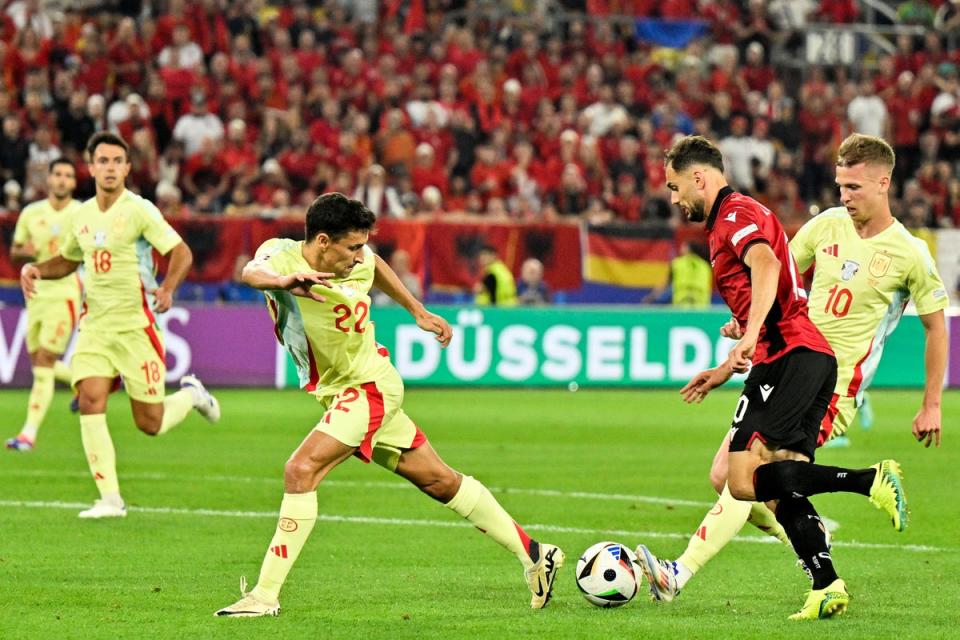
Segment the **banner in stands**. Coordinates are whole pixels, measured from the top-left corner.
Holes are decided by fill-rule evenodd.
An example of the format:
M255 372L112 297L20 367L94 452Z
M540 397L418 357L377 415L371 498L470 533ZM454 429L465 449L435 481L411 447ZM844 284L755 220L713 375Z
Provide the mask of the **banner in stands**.
M378 221L370 240L378 252L388 262L394 251L403 250L410 256L410 269L433 287L471 291L481 275L476 256L482 246L488 244L497 248L501 258L516 276L526 258L537 258L544 266L544 279L552 290L576 290L582 286L582 259L580 225L576 223L559 223L551 224L502 222L399 220L384 219ZM256 218L195 218L169 218L170 222L193 251L194 262L187 281L209 283L229 281L236 275L238 266L245 262L265 240L275 237L288 237L300 240L304 238L304 220L299 218L266 219ZM9 260L10 241L16 222L16 215L0 213L0 281L16 282L20 269ZM165 270L165 259L157 261L161 272Z
M714 365L724 358L732 342L719 337L718 328L729 316L721 311L697 312L572 308L517 309L437 308L454 326L455 337L449 348L443 351L430 335L421 331L403 309L388 307L374 310L377 340L389 348L392 358L409 386L463 386L474 385L588 387L679 387L700 370ZM168 383L174 383L183 375L192 371L212 386L297 386L297 376L289 360L276 341L269 316L261 305L225 307L177 307L162 316L168 359ZM923 329L916 316L906 316L889 341L874 386L921 388L923 383ZM0 385L25 387L32 381L25 347L26 315L22 308L0 308ZM960 316L951 318L950 381L960 387Z
M518 385L570 387L680 387L701 370L714 366L725 358L733 342L719 336L719 328L730 316L724 311L692 312L665 310L623 310L611 308L504 308L434 308L454 325L455 337L448 349L442 350L431 335L419 330L405 311L395 308L375 309L376 339L390 350L392 359L408 386ZM873 387L923 387L923 330L917 316L905 317L887 344ZM297 374L289 361L284 381L287 386L297 386Z
M670 267L670 261L675 254L674 232L668 228L651 228L633 225L612 225L588 226L586 230L586 254L584 262L584 280L628 287L652 288L666 283Z

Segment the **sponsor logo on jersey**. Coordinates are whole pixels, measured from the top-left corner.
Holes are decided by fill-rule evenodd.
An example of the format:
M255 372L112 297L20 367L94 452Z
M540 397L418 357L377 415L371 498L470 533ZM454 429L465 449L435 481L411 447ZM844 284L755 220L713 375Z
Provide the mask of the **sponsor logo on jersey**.
M839 251L839 244L834 244L823 248L822 251L824 253L831 256L838 257Z
M860 266L857 262L850 260L845 260L842 265L841 270L841 276L842 280L847 281L851 280L856 275L860 268Z
M725 216L724 220L732 222L736 222L736 212L734 211Z
M873 255L868 267L870 274L878 278L882 277L888 272L893 260L891 256L882 252L878 252Z
M774 389L774 386L770 385L760 385L759 389L763 400L765 403Z
M106 232L101 230L94 233L94 244L98 247L102 247L105 245L107 236Z

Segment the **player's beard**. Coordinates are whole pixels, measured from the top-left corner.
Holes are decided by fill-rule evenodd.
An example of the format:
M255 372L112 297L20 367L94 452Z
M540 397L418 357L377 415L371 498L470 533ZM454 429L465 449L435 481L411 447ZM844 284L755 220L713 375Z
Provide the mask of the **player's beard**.
M688 207L685 207L688 220L692 222L702 222L706 220L705 201L702 199L693 201Z

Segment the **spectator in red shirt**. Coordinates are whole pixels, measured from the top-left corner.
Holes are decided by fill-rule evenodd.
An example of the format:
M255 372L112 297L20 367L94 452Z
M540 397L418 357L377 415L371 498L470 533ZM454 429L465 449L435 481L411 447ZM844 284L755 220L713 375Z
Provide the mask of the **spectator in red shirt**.
M470 183L473 189L478 192L485 203L490 197L504 197L507 192L506 184L507 176L503 166L498 162L493 148L488 145L481 145L476 148L476 160L470 172Z
M274 196L279 193L285 193L289 188L289 184L279 163L275 158L268 158L261 167L258 178L250 190L254 200L260 205L270 207L274 206Z
M442 195L448 192L448 183L444 166L436 161L434 148L427 143L420 143L415 149L415 159L411 171L412 189L421 195L426 187L433 186L439 189Z
M824 96L814 93L801 110L797 119L803 134L802 144L803 162L803 196L809 199L817 199L822 185L829 185L833 170L833 153L839 143L841 131L840 123L834 114L828 110Z
M218 141L210 138L204 138L197 153L187 158L181 173L181 185L186 195L188 200L194 200L202 194L213 200L217 200L225 194L229 185L227 168L219 158Z
M643 217L644 202L642 197L637 190L637 184L631 173L622 173L616 182L616 192L607 198L607 206L614 214L618 220L630 222L639 222Z
M125 84L133 88L139 87L144 79L143 68L148 54L136 31L136 24L132 18L127 17L121 20L114 36L109 45L107 57L116 76L118 85Z
M317 170L322 158L314 149L306 132L301 129L294 129L291 133L290 146L278 155L277 159L285 174L292 188L297 192L310 188L318 186L315 177Z
M258 166L257 154L247 138L247 125L242 119L235 119L230 121L227 127L226 139L220 151L219 159L222 164L227 167L229 178L239 183L246 184L253 180L256 174Z
M758 91L762 93L766 93L770 84L774 81L775 76L772 68L765 63L765 55L764 46L759 42L754 41L747 46L745 57L745 64L740 70L740 76L742 81L750 91Z

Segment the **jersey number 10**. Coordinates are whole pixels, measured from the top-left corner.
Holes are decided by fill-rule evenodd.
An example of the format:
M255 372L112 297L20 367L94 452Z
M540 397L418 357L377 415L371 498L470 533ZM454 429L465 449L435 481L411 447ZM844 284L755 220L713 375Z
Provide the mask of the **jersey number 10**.
M836 285L829 290L829 294L824 311L827 313L832 313L835 317L840 318L845 317L849 311L852 301L853 296L849 289L839 287L839 285Z

